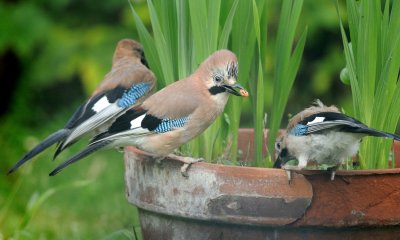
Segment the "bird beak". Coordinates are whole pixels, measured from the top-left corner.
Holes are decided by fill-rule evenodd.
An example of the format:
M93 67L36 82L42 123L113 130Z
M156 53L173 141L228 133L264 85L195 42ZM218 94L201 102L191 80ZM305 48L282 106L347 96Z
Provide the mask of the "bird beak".
M248 91L243 88L239 83L236 83L232 85L223 85L223 87L227 90L225 91L234 95L239 96L248 97L249 95ZM233 88L239 88L239 92L236 90Z
M278 156L275 161L273 167L274 168L282 168L282 160L280 156Z

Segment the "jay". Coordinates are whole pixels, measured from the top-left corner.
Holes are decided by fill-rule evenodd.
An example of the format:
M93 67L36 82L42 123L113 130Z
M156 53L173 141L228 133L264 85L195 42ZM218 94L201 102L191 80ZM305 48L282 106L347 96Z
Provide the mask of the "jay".
M132 145L151 154L159 160L169 155L177 148L203 132L223 111L228 99L229 95L243 96L248 97L248 92L236 81L238 76L238 65L236 55L228 50L218 50L201 63L198 69L187 78L175 82L157 92L148 98L139 106L135 106L116 119L114 123L104 132L94 137L87 147L58 166L49 175L55 175L67 166L92 153L97 150L107 147L115 147L120 148L128 145ZM185 177L187 169L192 163L203 160L184 157L173 156L184 163L181 172Z
M84 135L89 134L97 134L106 130L115 118L122 114L131 107L140 104L150 93L155 85L155 76L148 68L142 46L136 41L129 39L123 39L118 42L114 53L111 71L106 75L104 79L95 90L91 97L78 108L73 114L63 128L52 134L27 153L9 170L8 174L13 172L26 162L52 145L58 142L58 146L54 158L63 150L77 141Z
M357 154L361 140L365 136L372 136L389 138L400 141L400 136L393 134L370 128L361 122L340 112L335 106L325 106L321 101L317 100L314 105L293 116L288 125L285 134L276 142L275 147L278 155L274 167L279 168L281 167L287 171L289 182L291 181L291 174L290 170L300 170L306 167L309 162L314 162L318 164L324 164L332 166L331 180L334 180L336 169L348 158ZM298 165L296 166L285 164L292 159L298 159Z

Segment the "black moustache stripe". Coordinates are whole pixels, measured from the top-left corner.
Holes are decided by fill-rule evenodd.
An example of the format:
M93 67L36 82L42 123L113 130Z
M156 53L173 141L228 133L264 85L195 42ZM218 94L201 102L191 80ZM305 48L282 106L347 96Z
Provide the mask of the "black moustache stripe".
M224 87L218 86L214 86L208 89L211 95L216 95L220 93L226 92L226 89Z

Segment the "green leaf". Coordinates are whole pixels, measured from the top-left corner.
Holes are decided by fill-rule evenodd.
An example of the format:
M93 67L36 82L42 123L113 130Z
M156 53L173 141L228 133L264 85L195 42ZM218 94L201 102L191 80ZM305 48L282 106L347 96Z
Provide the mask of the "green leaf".
M232 28L233 19L235 15L239 0L235 0L229 12L229 14L224 25L224 27L221 33L218 46L219 49L226 48Z
M400 114L399 102L400 92L399 88L398 74L400 67L400 49L399 45L400 33L398 30L400 26L399 10L400 4L396 0L390 9L390 1L386 1L382 13L380 1L363 1L347 0L347 13L349 20L349 25L350 35L352 43L350 44L345 32L343 24L340 18L337 0L336 5L343 42L345 58L352 91L354 113L357 118L371 127L390 132L394 132L398 122ZM380 138L374 138L370 137L363 140L359 153L359 158L361 169L372 168L387 168L391 141Z
M160 23L158 19L157 13L151 0L148 0L148 6L151 19L152 26L154 33L154 38L155 46L157 50L159 60L162 65L162 78L158 78L158 80L161 79L164 81L165 85L169 85L176 80L174 77L173 71L172 58L170 45L167 42L162 29Z
M272 110L273 114L270 120L270 129L268 133L268 149L271 154L273 151L276 138L283 116L284 110L288 100L290 91L293 85L298 68L300 64L301 58L304 48L307 34L307 30L303 31L298 43L292 55L292 48L294 41L295 34L302 7L303 1L284 0L282 4L282 9L278 28L277 43L275 53L275 62L274 91L273 97Z
M146 59L148 62L150 67L155 74L157 78L157 82L160 88L166 84L163 77L160 61L158 57L158 53L156 49L154 40L153 39L135 10L131 2L129 0L129 2L131 9L133 15L140 39L140 41L143 46L145 54ZM162 83L161 86L160 86L160 82Z

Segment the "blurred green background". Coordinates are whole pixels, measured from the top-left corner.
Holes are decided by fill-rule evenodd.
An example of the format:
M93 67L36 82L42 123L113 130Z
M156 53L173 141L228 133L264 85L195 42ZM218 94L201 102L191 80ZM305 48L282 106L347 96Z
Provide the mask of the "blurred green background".
M11 237L25 239L123 239L139 234L136 209L125 200L123 159L122 154L116 151L104 151L93 155L67 169L55 177L48 177L48 173L58 164L51 161L53 151L44 152L11 176L4 175L8 169L27 151L51 133L63 126L75 109L90 93L109 70L115 45L122 38L138 38L128 1L55 0L51 1L38 0L0 1L0 78L3 85L0 89L1 106L0 117L0 239ZM299 29L308 26L308 34L301 67L292 90L285 115L297 112L318 98L328 104L335 104L344 108L347 112L351 111L350 88L339 80L340 71L345 65L337 15L333 1L317 1L309 0L304 2ZM280 0L271 1L270 16L273 20L268 33L268 39L274 40L280 9ZM241 126L252 127L250 101L244 101ZM145 1L134 1L134 6L145 23L149 24L149 18ZM273 66L271 52L266 62L265 92L271 92L271 78L268 74ZM58 161L65 159L84 145L84 141L64 152ZM271 99L266 98L265 111L269 114ZM281 126L286 126L286 116Z

